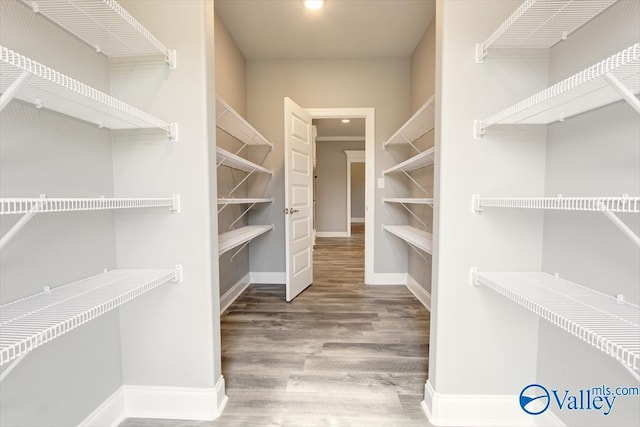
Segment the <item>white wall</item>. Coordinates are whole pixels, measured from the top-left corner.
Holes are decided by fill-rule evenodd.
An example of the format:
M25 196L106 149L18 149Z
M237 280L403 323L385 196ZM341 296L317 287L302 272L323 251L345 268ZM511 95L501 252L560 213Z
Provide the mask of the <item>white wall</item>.
M316 187L316 232L348 232L346 221L347 215L347 157L344 150L364 150L364 142L324 142L317 142L317 167L315 183ZM361 192L364 205L364 185Z
M491 54L481 66L474 61L475 44L482 41L519 5L520 1L457 1L439 0L436 9L436 91L437 103L435 141L435 192L438 202L434 214L434 240L431 339L429 365L429 381L438 393L464 395L516 395L535 375L538 321L536 317L488 289L469 285L469 269L475 265L481 271L535 271L541 268L542 230L542 214L535 212L489 212L478 215L470 211L471 196L476 193L496 196L542 194L544 189L545 129L508 127L490 129L481 141L473 140L473 120L485 118L547 85L547 56L536 52L526 53L519 52L507 57Z
M115 311L31 352L0 385L0 426L63 426L76 425L122 383L118 315ZM109 131L44 109L38 110L29 104L14 99L0 114L0 197L37 197L41 192L51 197L113 196L112 159ZM58 286L102 272L103 268L116 267L114 223L114 215L108 211L37 215L0 253L0 304L41 292L44 286ZM92 49L18 2L0 1L0 44L104 91L109 91L107 60ZM1 216L0 232L3 236L20 216Z
M365 215L365 163L352 163L351 168L351 215L352 221L357 218L364 219Z
M376 177L380 177L382 170L398 162L400 158L394 158L394 154L382 150L382 144L409 116L409 99L410 65L408 60L391 59L377 60L254 60L248 62L247 92L248 96L248 119L274 143L274 149L267 159L267 165L275 171L274 178L262 183L276 199L272 208L259 213L252 218L253 223L275 223L274 230L251 244L251 270L281 272L285 270L284 253L284 223L283 126L283 100L286 95L305 108L336 107L372 107L376 109L376 163L375 167ZM384 193L376 189L375 196L375 265L376 273L397 273L406 272L406 247L404 243L382 231L382 223L398 223L404 216L394 219L394 214L382 209L381 197Z
M638 116L626 102L621 102L548 126L545 193L550 196L557 194L568 196L610 196L626 194L637 196L640 192L640 125ZM623 294L628 301L640 304L640 250L600 213L550 212L544 214L544 240L542 269L547 272L557 272L562 277L611 295ZM541 322L538 352L538 378L541 384L563 389L591 388L599 384L616 385L638 385L634 378L612 358L545 322ZM616 53L640 40L640 3L633 1L621 1L551 50L549 74L550 83L554 83ZM569 426L598 426L602 425L635 426L640 422L640 401L636 398L618 398L613 411L605 418L586 411L564 411L557 413ZM640 233L640 216L629 214L620 216L636 233Z

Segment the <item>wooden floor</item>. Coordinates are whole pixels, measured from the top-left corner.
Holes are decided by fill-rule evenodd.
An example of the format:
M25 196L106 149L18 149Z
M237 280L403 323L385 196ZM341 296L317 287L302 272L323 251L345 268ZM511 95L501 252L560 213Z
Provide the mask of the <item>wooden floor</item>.
M232 304L222 317L222 365L229 401L222 416L213 422L198 422L131 419L124 421L122 427L161 426L368 426L429 426L420 406L427 374L429 321L429 313L404 286L364 286L364 257L363 228L355 229L352 238L318 238L314 256L314 284L289 304L284 301L284 288L280 285L252 285Z

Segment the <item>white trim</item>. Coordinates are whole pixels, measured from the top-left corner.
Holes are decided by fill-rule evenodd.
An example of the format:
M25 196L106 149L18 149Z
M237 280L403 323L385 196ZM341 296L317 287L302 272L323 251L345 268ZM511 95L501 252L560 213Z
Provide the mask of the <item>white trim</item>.
M251 283L250 278L250 273L248 273L244 276L240 280L224 293L220 299L220 313L222 314L242 293Z
M316 234L317 237L341 237L341 238L345 237L349 237L349 233L344 231L332 232L334 231L325 232L321 231L317 231Z
M250 284L279 284L284 285L286 281L286 272L250 272Z
M316 138L316 142L365 142L365 135L361 136L321 136Z
M221 376L214 388L207 388L141 386L123 385L85 419L78 426L83 427L96 427L117 426L126 418L183 419L190 420L210 421L219 417L227 403L228 399L225 393L225 379Z
M365 149L366 153L365 162L368 167L366 167L365 188L365 283L370 283L374 282L374 262L375 240L374 220L375 214L375 166L375 108L309 108L305 110L310 113L311 117L315 119L326 118L365 118Z
M518 403L518 395L464 395L442 394L435 391L428 379L425 385L425 398L421 405L430 423L437 426L510 427L527 427L542 426L565 427L564 423L554 414L548 411L541 415L533 416L524 413Z
M356 218L352 217L350 221L350 223L364 223L365 221L365 219L363 218Z
M369 285L407 285L407 273L374 273L373 278L374 280L365 284Z
M361 163L366 162L365 150L346 150L343 152L347 155L346 184L346 229L347 237L351 237L351 229L350 224L352 223L351 216L351 173L352 163Z
M430 311L431 301L431 294L425 289L421 285L418 281L409 274L407 274L407 281L406 285L409 290L423 305L426 309Z
M344 150L345 155L346 155L348 160L353 163L363 163L366 161L365 150Z

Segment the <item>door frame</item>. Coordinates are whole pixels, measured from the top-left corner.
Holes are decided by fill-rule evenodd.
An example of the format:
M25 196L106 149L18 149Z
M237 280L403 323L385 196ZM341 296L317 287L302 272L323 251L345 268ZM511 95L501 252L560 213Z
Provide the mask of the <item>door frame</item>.
M375 131L375 108L304 108L310 114L312 119L360 118L365 118L365 284L374 284L374 241L375 235L374 231L375 205ZM350 231L349 223L347 225Z
M366 174L366 154L365 150L344 150L347 157L347 163L346 196L347 200L346 204L347 208L346 217L347 237L351 237L351 222L352 218L351 213L351 168L353 163L365 163L365 176Z

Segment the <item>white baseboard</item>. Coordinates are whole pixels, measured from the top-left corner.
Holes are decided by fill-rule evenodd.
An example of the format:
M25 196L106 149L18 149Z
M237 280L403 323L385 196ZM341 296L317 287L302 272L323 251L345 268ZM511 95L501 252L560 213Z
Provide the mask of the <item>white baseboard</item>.
M251 274L248 273L243 277L235 284L228 290L223 294L220 300L220 310L222 314L240 295L251 283L250 278Z
M329 232L317 231L316 236L319 237L349 237L349 233L345 231L346 232L335 232L331 231Z
M365 218L353 218L352 216L351 221L351 223L363 223L365 222Z
M406 285L409 290L423 305L426 309L430 311L431 301L431 294L421 286L421 284L414 279L409 273L407 276L407 281Z
M280 284L284 285L286 281L286 272L250 272L250 284Z
M147 418L210 421L219 417L223 410L228 400L225 394L224 378L221 377L214 388L161 387L151 386L138 386L124 385L113 394L78 426L83 427L117 427L125 418Z
M374 273L373 276L374 280L373 283L365 283L368 285L406 285L407 281L407 273Z
M518 403L518 396L514 395L455 395L436 393L428 379L425 385L425 399L422 403L422 407L430 423L436 426L454 426L461 427L465 426L482 427L532 427L537 426L566 427L555 414L549 412L536 416L529 415L523 412Z

